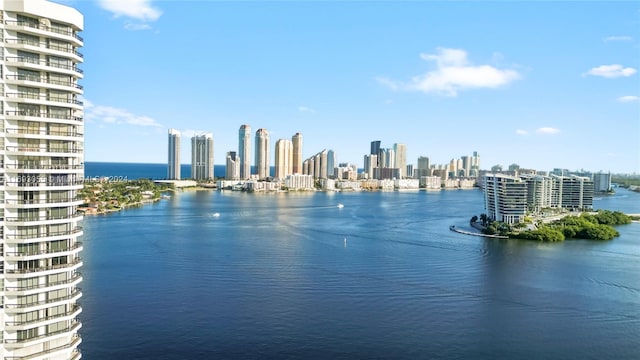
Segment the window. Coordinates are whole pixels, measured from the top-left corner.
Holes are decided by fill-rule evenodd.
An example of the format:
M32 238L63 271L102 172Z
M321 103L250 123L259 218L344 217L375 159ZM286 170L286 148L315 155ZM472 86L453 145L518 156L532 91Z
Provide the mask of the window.
M18 330L17 333L17 338L19 341L23 341L38 337L38 328L31 328L33 329L23 330Z
M19 279L18 282L18 287L21 289L25 290L35 288L37 288L39 284L39 278L37 277L33 277L31 278L23 279Z
M22 33L17 33L18 43L26 45L39 46L39 38L40 37Z
M39 245L38 243L29 243L27 244L18 244L18 252L19 254L28 256L31 255L36 255L40 252Z
M18 61L20 61L35 64L39 64L40 60L40 58L39 54L25 51L18 51Z

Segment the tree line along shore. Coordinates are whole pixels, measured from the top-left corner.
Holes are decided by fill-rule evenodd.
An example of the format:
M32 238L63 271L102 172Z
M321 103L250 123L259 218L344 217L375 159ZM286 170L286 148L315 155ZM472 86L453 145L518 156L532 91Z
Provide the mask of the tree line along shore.
M511 225L506 223L491 220L484 214L472 217L470 221L472 226L480 229L484 234L493 235L500 235L518 239L532 240L544 242L557 242L569 239L611 240L621 234L612 226L628 224L635 220L640 220L640 218L630 216L619 211L599 210L595 212L585 212L578 214L566 214L561 218L549 222L541 221L534 223L529 219L525 219L525 222Z

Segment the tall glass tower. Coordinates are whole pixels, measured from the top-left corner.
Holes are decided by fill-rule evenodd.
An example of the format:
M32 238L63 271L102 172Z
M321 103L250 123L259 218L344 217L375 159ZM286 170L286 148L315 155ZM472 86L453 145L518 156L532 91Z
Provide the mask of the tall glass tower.
M192 146L191 148L192 154L191 179L198 180L214 179L214 150L213 135L210 133L203 134L192 137L191 142Z
M246 124L240 127L239 132L239 149L238 153L240 165L240 179L245 180L249 178L251 174L251 127Z
M180 169L180 142L181 134L179 130L173 129L168 129L168 169L167 178L171 180L180 180L181 176Z
M264 179L270 176L270 168L269 159L270 155L269 150L269 134L267 130L262 128L257 130L256 135L255 144L256 142L255 157L255 161L256 171L259 179Z
M78 317L82 310L79 305L82 261L80 255L83 247L78 238L84 233L79 225L82 218L76 208L84 202L77 196L83 185L84 168L83 153L83 103L77 99L84 93L78 81L84 76L78 65L84 61L78 50L83 46L83 40L78 34L83 28L83 15L73 8L42 0L13 0L0 2L3 63L0 81L3 91L0 106L0 298L0 359L79 359L81 355L78 349L81 339L78 333L81 326Z

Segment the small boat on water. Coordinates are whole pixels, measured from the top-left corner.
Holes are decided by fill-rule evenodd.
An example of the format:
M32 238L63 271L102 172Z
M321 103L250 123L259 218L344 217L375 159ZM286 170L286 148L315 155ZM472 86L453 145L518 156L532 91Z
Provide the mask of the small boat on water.
M220 213L216 212L217 213L212 214L212 216L218 218L216 217L220 217Z
M336 206L339 208L343 208L345 206L341 203L340 203Z

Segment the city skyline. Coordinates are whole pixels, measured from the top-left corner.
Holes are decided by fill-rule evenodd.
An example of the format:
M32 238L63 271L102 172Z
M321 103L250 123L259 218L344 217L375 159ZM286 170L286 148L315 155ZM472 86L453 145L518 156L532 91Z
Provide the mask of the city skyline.
M484 3L402 2L398 3L274 2L190 2L188 6L176 2L140 1L137 6L121 7L126 3L105 0L98 2L71 1L93 26L84 31L90 45L85 52L85 103L87 107L87 161L165 162L157 135L174 126L187 137L198 131L212 131L216 139L215 154L237 149L234 133L242 122L269 129L272 139L289 138L292 131L305 134L304 159L324 148L334 149L341 161L361 164L364 151L372 139L407 145L407 164L414 164L420 156L429 156L434 163L448 162L453 154L482 153L484 166L518 164L541 170L560 168L640 173L640 135L637 49L639 45L638 6L633 3ZM185 49L214 48L215 56L191 56L184 62L166 55L167 45L179 41ZM123 82L138 90L135 97L121 90ZM102 150L115 142L118 146L108 153ZM182 163L188 163L188 151L183 151ZM218 157L215 163L224 165L224 158Z

